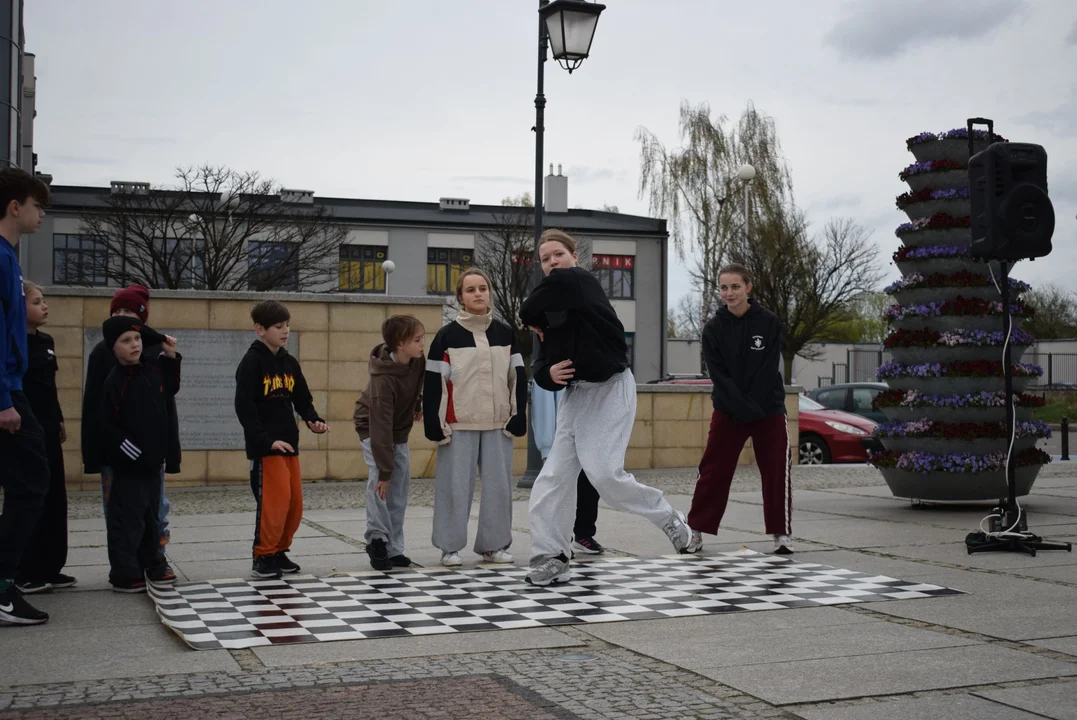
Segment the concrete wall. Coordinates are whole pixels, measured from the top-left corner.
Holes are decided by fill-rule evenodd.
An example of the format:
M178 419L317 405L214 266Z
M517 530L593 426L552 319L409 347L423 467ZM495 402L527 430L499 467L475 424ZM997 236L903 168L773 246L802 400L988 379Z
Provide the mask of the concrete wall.
M688 339L672 338L667 340L667 373L675 375L694 375L706 372L702 366L701 355L701 342L697 339Z

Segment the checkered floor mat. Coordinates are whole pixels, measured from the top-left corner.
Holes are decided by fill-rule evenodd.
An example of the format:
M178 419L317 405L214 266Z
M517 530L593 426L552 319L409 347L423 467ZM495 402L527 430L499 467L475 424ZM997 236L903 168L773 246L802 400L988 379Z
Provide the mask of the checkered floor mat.
M655 558L614 557L573 563L571 582L542 589L524 583L527 567L483 566L462 569L416 568L391 572L357 572L326 577L296 576L281 580L231 579L149 588L162 621L194 649L243 648L270 645L579 624L931 597L961 593L952 589L791 560L786 557L743 551L702 557L684 555Z

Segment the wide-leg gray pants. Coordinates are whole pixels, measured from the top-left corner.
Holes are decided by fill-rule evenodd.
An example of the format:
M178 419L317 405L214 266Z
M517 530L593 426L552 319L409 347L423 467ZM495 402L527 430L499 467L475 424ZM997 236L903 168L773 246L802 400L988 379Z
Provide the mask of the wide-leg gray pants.
M512 439L499 429L486 431L468 430L453 430L449 444L439 446L437 451L432 544L443 552L459 552L467 543L468 523L477 475L481 476L482 484L477 534L474 546L475 553L492 552L510 547L512 540L512 466L513 454Z
M529 511L532 544L530 564L535 568L548 559L560 555L571 557L572 530L576 511L577 479L582 469L603 500L614 509L636 513L662 529L674 511L660 490L640 483L624 467L624 460L636 414L636 387L634 377L629 369L602 383L578 382L566 388L559 403L552 449L532 488Z

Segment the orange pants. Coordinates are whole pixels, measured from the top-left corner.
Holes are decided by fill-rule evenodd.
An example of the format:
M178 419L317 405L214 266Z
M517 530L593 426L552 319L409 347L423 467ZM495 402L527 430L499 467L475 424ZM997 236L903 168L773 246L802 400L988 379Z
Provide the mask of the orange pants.
M300 466L298 456L267 456L251 462L250 482L257 504L253 553L255 557L270 555L289 550L294 536L302 519L303 505Z

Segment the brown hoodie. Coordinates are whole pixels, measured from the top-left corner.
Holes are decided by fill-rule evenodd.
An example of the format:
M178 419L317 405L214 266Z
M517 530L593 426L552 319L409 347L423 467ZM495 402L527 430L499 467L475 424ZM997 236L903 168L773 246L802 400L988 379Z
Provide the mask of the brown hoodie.
M424 356L405 364L392 359L388 346L383 343L372 350L368 365L370 379L367 387L356 402L354 416L355 428L361 440L370 439L372 453L381 479L388 480L392 477L394 465L394 445L406 443L413 425L415 413L421 411L423 386L426 362Z

